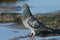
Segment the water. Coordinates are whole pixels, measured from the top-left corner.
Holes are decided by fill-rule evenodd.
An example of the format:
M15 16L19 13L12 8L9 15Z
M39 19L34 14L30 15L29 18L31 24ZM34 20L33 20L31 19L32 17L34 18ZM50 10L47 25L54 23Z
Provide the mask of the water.
M8 25L14 24L13 23L0 23L0 40L8 40L8 39L14 38L14 37L21 36L21 35L24 35L24 33L27 33L28 32L27 30L24 31L25 30L13 29L13 28L8 28L9 27ZM18 31L15 33L14 31ZM23 33L23 32L25 32ZM27 31L27 32L26 32Z
M26 3L30 6L32 7L30 9L32 13L42 13L53 12L57 10L60 10L60 0L29 0L24 2ZM24 3L23 1L20 5L20 3L21 2L18 2L15 4L19 6Z
M2 5L5 6L20 6L24 3L27 3L30 7L31 12L34 13L42 13L53 12L57 10L60 10L60 0L28 0L24 1L17 1L13 3L14 2L10 3L1 3L0 6ZM20 12L21 12L21 11L20 10Z
M13 23L0 23L0 40L8 40L16 38L20 36L24 36L28 34L29 32L30 34L30 30L26 30L20 29L8 28L12 26L9 26L15 24ZM53 36L49 37L35 37L35 40L51 40L49 39L53 40L51 39L60 40L60 36ZM30 38L23 38L25 39L21 38L18 40L30 40Z
M2 5L5 6L20 6L24 3L27 3L30 7L31 12L34 13L43 13L52 12L58 10L60 10L60 0L28 0L26 1L22 2L24 1L20 2L22 1L18 1L12 4L12 3L7 4L9 3L1 3L0 6ZM9 26L15 23L0 23L0 40L7 40L12 39L16 37L17 37L28 34L30 31L31 30L25 30L21 29L23 30L20 29L8 28L12 26ZM35 37L35 40L60 40L60 36L53 36L49 37L43 37L45 38L39 37ZM25 39L22 38L18 40L29 40L29 38L23 38ZM20 12L19 10L18 12Z
M58 10L60 10L60 0L28 0L24 2L21 4L26 3L31 6L33 7L31 8L30 8L32 13L43 13L52 12ZM17 4L20 5L20 2L18 2L17 1L16 6Z

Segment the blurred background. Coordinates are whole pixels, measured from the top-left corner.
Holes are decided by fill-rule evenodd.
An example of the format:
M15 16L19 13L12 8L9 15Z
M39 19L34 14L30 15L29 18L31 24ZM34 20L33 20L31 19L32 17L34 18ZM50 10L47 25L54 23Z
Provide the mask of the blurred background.
M41 22L44 23L45 26L50 27L56 29L60 29L60 0L0 0L0 40L11 40L9 39L18 40L29 40L29 38L23 39L16 39L16 37L23 35L25 35L31 31L29 30L23 30L26 29L22 23L21 19L21 15L23 12L23 11L20 7L21 5L25 3L28 4L31 11L31 12L34 16L35 17ZM60 36L52 36L50 37L44 37L46 38L39 37L34 38L37 40L60 40ZM57 33L56 35L58 35ZM11 11L11 9L12 9L12 10ZM24 32L24 33L23 34L23 32ZM51 33L51 35L52 35L52 34ZM14 37L15 37L15 38L14 39Z

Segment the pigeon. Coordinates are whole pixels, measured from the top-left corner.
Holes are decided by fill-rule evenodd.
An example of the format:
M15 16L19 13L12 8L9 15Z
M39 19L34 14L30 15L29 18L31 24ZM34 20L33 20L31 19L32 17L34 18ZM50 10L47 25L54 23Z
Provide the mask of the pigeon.
M30 32L29 37L31 37L32 40L33 40L33 39L35 35L39 35L40 31L44 31L48 29L48 28L45 27L45 25L32 15L32 14L29 8L28 4L24 4L21 6L23 9L22 17L22 21L24 25L24 26L30 30L31 30L31 34Z
M29 37L33 40L34 36L40 32L41 31L45 30L46 29L43 23L41 22L33 16L29 8L28 4L23 4L22 9L23 7L22 19L22 23L23 21L24 26L30 30L31 30L31 34L30 32Z

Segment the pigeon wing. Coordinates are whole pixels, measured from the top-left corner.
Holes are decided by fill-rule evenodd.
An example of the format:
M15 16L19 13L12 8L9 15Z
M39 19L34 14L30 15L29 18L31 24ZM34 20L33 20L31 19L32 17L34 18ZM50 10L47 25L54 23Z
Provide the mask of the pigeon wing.
M33 28L37 29L38 28L42 28L44 26L43 23L39 22L36 18L30 18L30 20L28 20L29 27L30 26Z

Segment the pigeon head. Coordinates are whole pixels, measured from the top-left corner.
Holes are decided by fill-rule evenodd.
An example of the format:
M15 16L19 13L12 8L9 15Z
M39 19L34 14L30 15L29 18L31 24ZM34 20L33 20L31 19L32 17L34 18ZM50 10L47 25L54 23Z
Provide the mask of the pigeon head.
M23 4L21 7L25 9L30 7L27 5L29 4Z
M28 4L24 4L21 6L23 10L23 15L25 18L29 17L33 16L32 15L29 8Z

